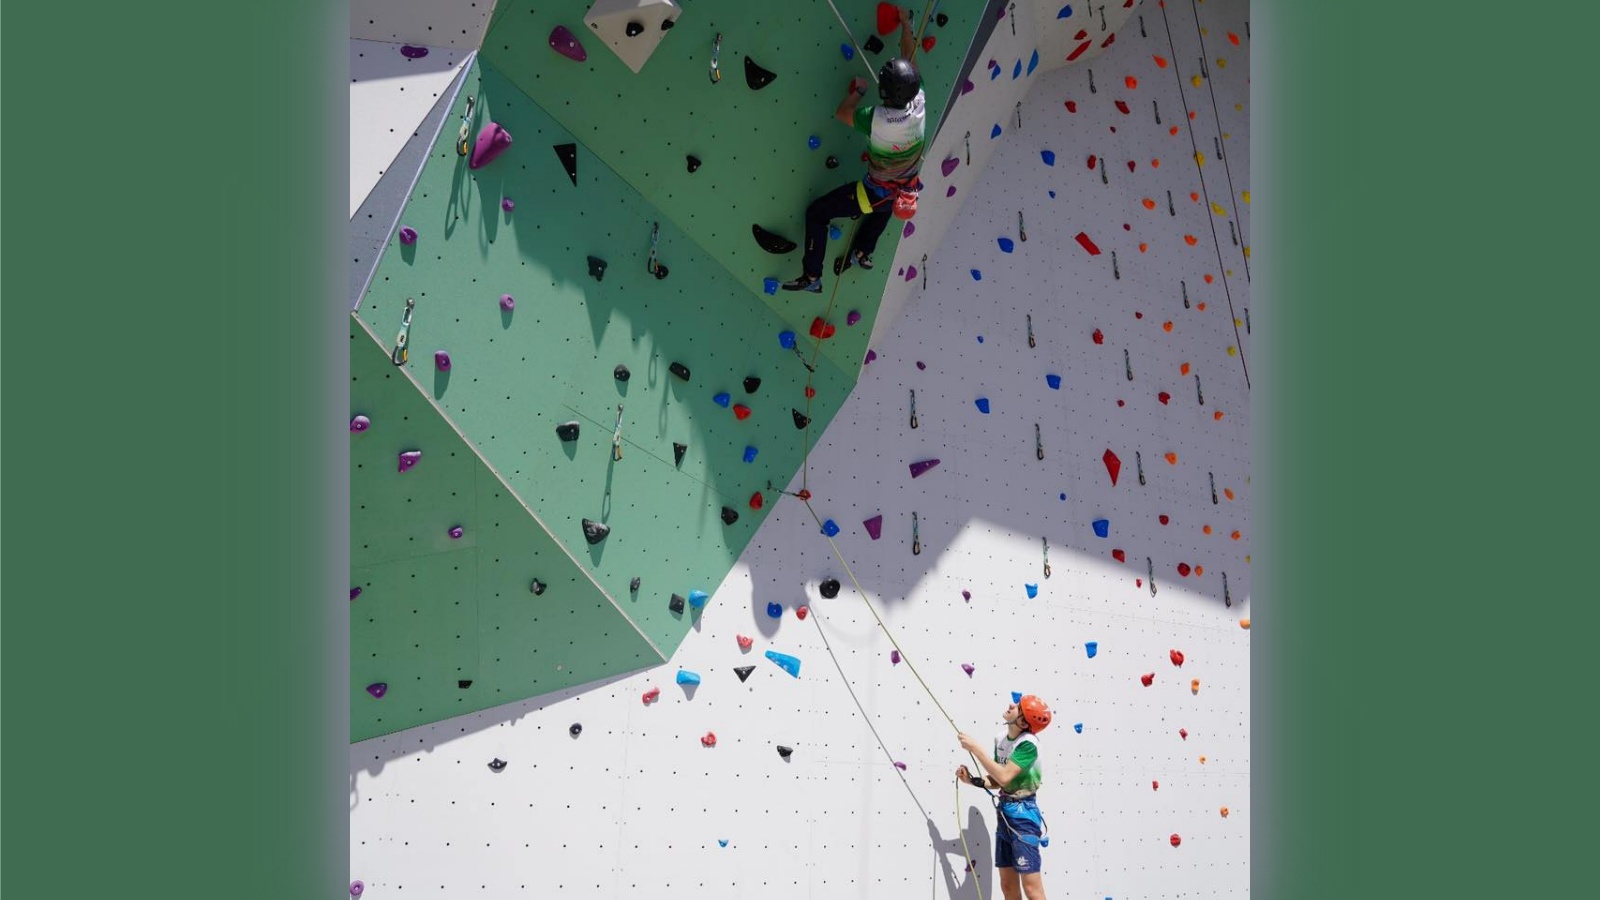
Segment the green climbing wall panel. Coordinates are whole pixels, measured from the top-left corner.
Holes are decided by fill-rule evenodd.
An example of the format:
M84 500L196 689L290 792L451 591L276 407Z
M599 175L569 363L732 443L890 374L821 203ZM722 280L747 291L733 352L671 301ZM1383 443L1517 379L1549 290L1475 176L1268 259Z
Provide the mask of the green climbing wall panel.
M442 417L406 373L391 365L387 350L352 319L351 344L351 409L372 421L367 431L351 434L352 585L362 591L351 603L351 740L359 740L660 663L664 657L597 588L582 569ZM408 472L397 471L400 452L421 449L424 457ZM368 695L366 686L381 682L389 686L381 700ZM547 586L540 596L529 591L535 577ZM452 527L461 527L460 538L450 537Z
M826 2L754 3L744 0L692 0L637 76L583 22L590 0L503 0L497 6L481 52L581 144L580 172L597 160L615 170L656 209L732 275L733 287L743 296L764 302L802 335L812 318L827 309L829 295L763 294L764 278L789 279L800 272L800 250L777 257L757 247L750 230L753 223L803 244L803 210L815 196L864 174L865 138L831 116L850 78L867 74L862 55L847 61L839 48L849 39ZM928 135L930 140L977 27L983 3L946 4L947 24L926 26L936 46L917 55L928 100ZM831 318L841 322L851 309L864 315L864 327L840 331L823 352L852 374L859 369L887 277L899 277L884 265L867 274L857 270L842 281ZM876 1L846 0L836 3L860 45L874 32ZM585 44L587 61L576 63L549 48L550 32L564 24ZM778 77L759 92L747 86L743 69L746 55ZM892 260L902 223L892 221L874 257ZM874 70L897 51L898 31L883 38L885 51L864 57ZM648 236L648 225L633 224L617 241L632 248ZM663 243L663 257L677 278L675 258L683 255L682 242ZM719 84L709 79L713 41L721 33ZM684 160L693 153L703 164L691 175ZM837 170L824 167L830 153L841 161ZM842 250L843 240L832 243L828 259ZM818 150L807 146L812 134L822 139ZM912 4L920 22L925 4ZM839 221L847 236L853 223ZM539 151L553 161L548 145Z

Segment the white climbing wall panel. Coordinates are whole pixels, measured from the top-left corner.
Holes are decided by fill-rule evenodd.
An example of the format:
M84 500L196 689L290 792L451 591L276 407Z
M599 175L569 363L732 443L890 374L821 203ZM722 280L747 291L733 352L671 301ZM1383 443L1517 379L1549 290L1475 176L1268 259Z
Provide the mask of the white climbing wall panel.
M364 898L431 897L938 898L999 897L991 839L995 816L980 791L953 787L952 770L964 760L941 708L962 728L989 737L1012 691L1041 693L1057 714L1044 743L1045 882L1051 897L1210 898L1248 896L1251 827L1249 649L1251 519L1248 352L1248 6L1240 0L1146 5L1099 60L1032 76L1020 130L1006 128L960 190L970 197L929 253L927 288L918 275L856 389L789 490L809 489L816 516L836 521L845 570L805 504L784 496L724 584L666 587L714 594L670 666L353 745L351 749L351 878L364 881ZM850 573L906 653L899 665ZM800 658L798 679L762 656L768 649ZM837 598L822 599L817 585L830 577L844 582ZM1115 487L1102 457L1109 448L1121 461ZM908 464L931 458L940 464L913 480ZM701 676L697 688L674 683L679 667ZM882 515L881 539L872 540L862 522ZM943 137L928 159L933 173L949 144ZM963 833L978 865L966 872ZM908 425L913 389L919 427Z
M354 216L406 144L415 134L437 102L446 94L471 54L471 49L429 48L427 55L413 59L402 53L403 44L368 40L350 40L350 216ZM380 244L387 236L387 221L383 233L375 237ZM414 173L407 173L407 186Z
M494 9L494 0L350 0L350 35L351 39L399 43L468 51L479 49Z

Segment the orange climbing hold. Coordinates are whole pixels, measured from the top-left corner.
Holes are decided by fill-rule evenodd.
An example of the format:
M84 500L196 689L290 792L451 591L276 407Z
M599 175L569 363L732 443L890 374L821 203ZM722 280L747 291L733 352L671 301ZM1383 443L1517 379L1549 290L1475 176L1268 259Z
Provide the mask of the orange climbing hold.
M1136 77L1130 75L1125 77L1125 85L1129 90L1137 89L1138 85L1138 81Z
M1183 236L1185 241L1189 246L1196 246L1198 242L1197 237L1191 234L1187 234Z
M1250 618L1242 618L1239 623L1241 628L1245 630L1249 630L1250 626Z
M1160 164L1159 158L1153 158L1151 162L1152 168L1159 168Z
M1224 412L1219 410L1214 412L1214 420L1221 421L1224 417Z
M1230 535L1231 539L1236 541L1241 538L1241 532L1237 530L1233 530Z
M1173 329L1173 322L1169 321L1164 322L1162 327L1164 331L1170 333Z
M1224 806L1220 808L1220 813L1223 818L1227 818L1229 815L1229 811L1228 807Z
M1148 248L1148 243L1142 242L1138 245L1140 253L1145 253Z
M1158 68L1165 69L1168 65L1168 61L1163 57L1159 55L1153 55L1153 59L1158 67Z
M1208 284L1213 283L1213 277L1209 272L1203 276L1203 280Z
M1208 524L1203 526L1203 533L1206 535L1212 535L1212 527Z
M1224 494L1230 501L1234 499L1234 494L1230 488L1224 488Z
M1187 376L1190 372L1190 364L1186 362L1180 365L1180 374Z
M1189 119L1192 121L1196 118L1196 112L1192 110L1188 114Z
M1192 202L1196 203L1200 203L1200 196L1198 192L1191 192L1189 196L1190 196Z
M1197 304L1198 311L1205 311L1206 307L1206 302L1202 301Z
M1163 456L1169 464L1176 465L1178 461L1178 455L1172 452L1168 452Z
M1198 678L1191 680L1191 690L1192 694L1197 694L1200 686L1200 682ZM1202 756L1202 761L1205 759Z
M1203 576L1204 572L1203 565L1197 564L1194 568L1194 574L1198 577Z
M1141 201L1144 208L1148 210L1155 210L1156 204L1154 200L1150 198L1145 198Z

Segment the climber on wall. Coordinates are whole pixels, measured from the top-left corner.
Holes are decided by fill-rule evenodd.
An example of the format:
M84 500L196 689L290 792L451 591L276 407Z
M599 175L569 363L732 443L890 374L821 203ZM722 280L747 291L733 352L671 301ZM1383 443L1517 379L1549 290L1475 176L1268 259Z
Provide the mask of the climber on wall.
M901 9L900 56L886 62L879 72L879 106L858 106L866 91L866 80L858 77L851 82L847 95L835 110L835 118L869 136L868 152L869 172L863 180L850 182L816 199L806 208L803 274L781 286L786 290L820 293L822 265L830 222L838 217L858 218L865 214L850 248L834 263L836 276L853 264L872 269L872 253L892 213L908 220L915 209L915 191L921 188L917 178L924 148L925 97L919 72L911 61L915 48L911 10Z
M995 739L992 756L986 756L977 740L965 734L958 734L959 744L982 764L986 774L974 777L964 764L957 769L956 780L988 789L999 789L995 843L995 862L1005 900L1046 900L1041 871L1040 847L1045 843L1043 821L1036 802L1036 793L1042 782L1037 734L1048 726L1052 717L1048 706L1037 696L1027 695L1008 706L1002 717L1008 728Z

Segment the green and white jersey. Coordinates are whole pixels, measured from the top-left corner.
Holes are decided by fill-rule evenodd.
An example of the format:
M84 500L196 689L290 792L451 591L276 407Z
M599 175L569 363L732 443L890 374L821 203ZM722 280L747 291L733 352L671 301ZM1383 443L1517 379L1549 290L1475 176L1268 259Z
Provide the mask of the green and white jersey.
M860 107L855 113L854 128L869 136L868 148L869 176L881 182L910 180L919 172L924 146L924 132L926 108L925 94L920 90L904 110L880 106Z
M994 761L1002 766L1009 762L1015 762L1022 771L1010 782L1002 787L1008 793L1019 793L1037 791L1042 783L1042 774L1037 743L1034 735L1024 732L1013 741L1003 731L995 740Z

